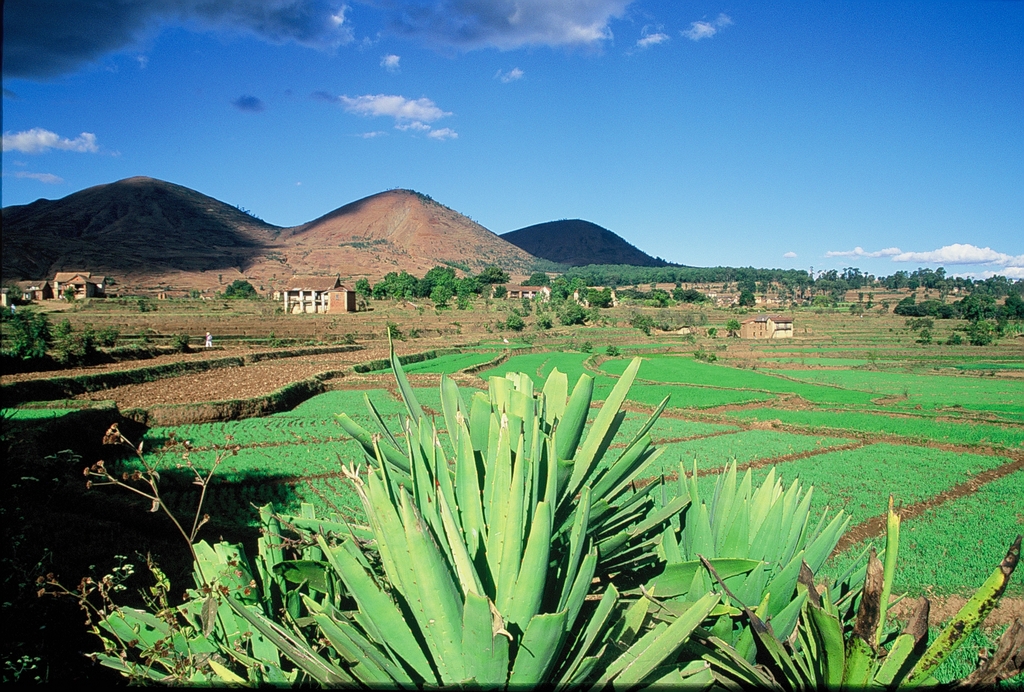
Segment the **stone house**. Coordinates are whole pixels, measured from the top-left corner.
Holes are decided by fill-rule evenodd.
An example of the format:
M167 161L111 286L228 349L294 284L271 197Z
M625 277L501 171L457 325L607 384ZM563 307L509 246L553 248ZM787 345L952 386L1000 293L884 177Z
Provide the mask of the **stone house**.
M740 337L750 339L770 339L789 338L793 336L793 318L776 315L760 315L744 320L741 324Z
M24 301L40 301L53 299L54 296L52 288L48 281L20 281L15 284L20 292L20 299Z
M91 272L57 272L52 282L53 297L57 299L64 299L66 291L70 288L74 291L74 299L78 300L93 297L104 297L105 289L102 279L98 280L94 279Z
M546 302L550 300L551 290L548 286L536 286L506 285L506 299L534 299L540 296L542 300Z
M290 282L291 288L275 293L283 300L285 312L290 314L315 313L339 313L356 311L356 292L344 286L337 277L295 277Z

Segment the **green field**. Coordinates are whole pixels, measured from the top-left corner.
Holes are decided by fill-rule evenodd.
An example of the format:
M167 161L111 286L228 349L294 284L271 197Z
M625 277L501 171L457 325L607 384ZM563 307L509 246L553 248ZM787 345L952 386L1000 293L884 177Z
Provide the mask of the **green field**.
M1024 428L1016 426L1003 426L980 423L939 421L921 416L895 416L878 413L835 410L792 410L765 408L730 412L727 416L738 421L768 421L777 420L784 424L816 429L846 430L874 434L896 435L916 440L926 440L954 444L977 445L996 445L1014 448L1024 447Z
M644 474L652 479L698 468L700 493L711 496L719 473L732 463L751 466L752 481L761 482L773 466L786 485L798 478L806 489L813 485L813 514L844 510L855 525L883 514L890 493L899 508L923 504L980 473L1012 462L1006 455L974 453L972 448L1002 447L1009 455L1024 448L1024 382L996 377L940 375L922 371L916 357L885 344L868 348L760 346L764 366L795 363L833 368L828 370L771 370L696 361L689 352L646 354L627 400L618 433L605 458L613 459L646 422L649 410L669 396L668 409L649 433L663 454ZM392 431L400 431L405 405L376 379L370 389L341 389L314 396L291 410L260 418L149 429L144 438L146 460L166 474L187 480L189 473L180 443L187 440L196 450L187 454L187 463L202 474L221 458L208 499L208 511L251 527L256 519L252 507L271 501L285 513L297 513L302 502L312 504L319 515L362 519L357 497L338 471L341 465L365 463L362 448L346 435L336 416L343 412L373 433L378 429L364 402L368 397ZM982 579L1014 533L1022 531L1023 472L1017 472L956 500L940 504L905 522L897 588L912 593L962 593ZM538 388L555 368L568 375L570 389L584 372L595 378L593 418L631 359L611 358L596 366L591 353L540 350L517 355L478 374L481 384L510 372L526 372ZM444 426L438 389L415 376L455 372L493 360L507 345L484 346L405 366L419 400L440 431ZM4 420L21 421L62 416L73 408L3 410ZM168 485L167 502L186 506L193 491L185 484ZM830 561L827 570L834 573L859 554L863 544ZM1004 368L990 359L961 365L966 372ZM620 345L620 351L665 349L665 343ZM876 349L888 370L863 370ZM449 438L442 433L439 444L449 453ZM678 493L678 482L670 482L665 494ZM462 395L467 401L476 390L465 388ZM958 445L955 452L938 445Z

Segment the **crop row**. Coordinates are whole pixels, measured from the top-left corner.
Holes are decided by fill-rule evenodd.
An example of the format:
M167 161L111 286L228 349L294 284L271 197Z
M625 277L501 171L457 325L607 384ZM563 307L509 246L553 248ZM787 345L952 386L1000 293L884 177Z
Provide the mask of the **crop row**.
M796 394L813 403L851 405L870 405L875 394L794 381L768 374L701 362L691 358L676 356L653 356L644 361L637 376L641 379L656 382L703 385L731 389L749 389L781 394ZM602 364L602 370L611 374L621 374L630 361L623 359L613 359Z
M902 396L907 398L900 405L929 408L944 407L954 403L964 408L976 410L989 410L1024 413L1024 383L1007 380L997 380L989 378L942 375L930 375L860 370L796 371L784 371L787 376L807 383L826 384L853 390L868 392L873 396Z
M900 566L894 587L915 596L932 593L955 593L979 586L1004 556L1009 545L1024 529L1024 519L1021 499L1024 495L1024 471L1018 471L998 480L985 484L974 493L926 510L921 514L902 522L899 554ZM840 574L870 544L881 550L884 546L884 539L874 539L856 545L830 562L825 569L829 574ZM1009 584L1007 594L1017 596L1024 596L1024 581L1014 579Z
M983 444L1017 448L1024 446L1024 428L978 423L956 423L920 417L899 417L867 412L858 412L823 410L789 410L765 408L729 412L728 417L745 421L761 421L778 420L785 424L820 429L859 431L868 433L885 434L952 444L978 445Z

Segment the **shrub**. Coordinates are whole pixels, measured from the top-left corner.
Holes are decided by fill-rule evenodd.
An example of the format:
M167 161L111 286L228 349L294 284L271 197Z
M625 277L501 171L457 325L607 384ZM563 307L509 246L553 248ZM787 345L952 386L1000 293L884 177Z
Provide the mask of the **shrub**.
M180 353L186 353L191 351L189 344L190 340L189 334L179 333L172 336L171 341L171 345L174 350Z
M553 322L551 316L548 314L542 314L537 317L536 323L537 328L545 330L551 329L553 326Z
M100 329L96 334L96 340L99 345L105 347L115 347L120 335L119 329L111 326Z
M95 352L95 334L91 327L87 327L80 333L75 333L69 320L65 319L54 328L54 336L52 346L54 360L64 366L80 365L86 362Z
M694 358L701 361L712 363L717 361L717 355L713 352L706 350L702 345L694 354Z
M648 315L640 313L634 313L630 320L630 325L635 328L643 332L645 335L650 336L655 324L654 319Z
M45 314L30 309L24 308L9 317L8 322L11 333L11 345L9 352L12 356L26 360L43 358L51 339L50 323Z
M389 338L395 340L404 340L405 336L396 323L389 321L386 324L386 325Z
M247 281L239 279L232 282L223 292L223 297L231 299L250 299L257 298L258 294L255 288Z
M516 312L514 311L510 313L505 322L505 327L513 331L519 332L525 328L526 324L522 317Z
M558 314L559 322L564 326L581 325L585 323L586 315L585 309L577 303L570 301L565 304Z
M992 323L987 320L978 320L967 325L966 330L967 337L970 344L976 346L983 346L991 344L994 340L996 328Z
M620 355L620 349L613 345L608 345L605 351L607 355L612 357L616 357Z

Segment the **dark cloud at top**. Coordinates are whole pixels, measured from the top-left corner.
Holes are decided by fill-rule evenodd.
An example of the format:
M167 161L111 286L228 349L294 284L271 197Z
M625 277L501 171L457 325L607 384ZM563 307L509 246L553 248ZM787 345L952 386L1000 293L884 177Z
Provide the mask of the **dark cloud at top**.
M466 49L489 47L509 49L527 45L592 45L612 37L608 21L622 15L633 0L577 0L573 3L562 0L366 0L371 4L388 11L392 30L406 35L419 36L428 42Z
M319 48L335 47L354 39L350 23L345 20L346 0L8 0L4 1L3 74L7 77L44 79L70 73L108 53L129 48L162 24L197 25L204 28L248 31L274 43L291 41ZM392 32L414 37L436 47L509 49L530 45L594 45L612 37L608 22L622 15L632 0L396 0L358 0L382 11Z
M44 79L71 72L107 53L129 47L138 41L144 33L162 22L174 23L197 22L210 28L225 28L252 32L270 41L279 42L293 41L316 47L332 47L351 41L352 33L344 18L345 5L339 0L48 0L5 0L3 11L3 74L7 77Z
M244 95L231 102L238 110L249 112L261 112L266 109L263 101L257 97L250 95Z

